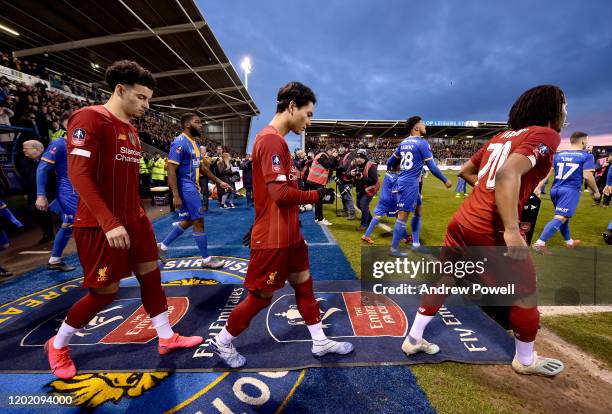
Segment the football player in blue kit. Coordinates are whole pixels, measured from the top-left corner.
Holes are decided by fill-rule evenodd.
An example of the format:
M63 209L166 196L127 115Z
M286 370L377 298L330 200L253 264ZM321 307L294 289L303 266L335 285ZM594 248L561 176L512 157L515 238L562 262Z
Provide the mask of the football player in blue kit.
M173 194L173 201L175 209L179 212L179 222L175 224L170 232L158 246L159 253L162 260L169 245L179 237L188 227L193 226L192 234L202 257L202 267L216 269L224 266L224 260L212 258L208 251L207 236L204 231L204 213L202 205L202 198L199 186L199 178L201 171L218 185L229 190L229 186L211 173L209 169L202 163L202 156L196 138L201 135L202 123L198 115L194 113L186 113L181 118L181 124L183 128L183 132L175 138L171 146L166 167L168 174L168 184Z
M538 239L532 246L535 251L545 255L553 254L546 246L546 242L558 231L560 231L568 248L573 248L580 244L580 240L572 240L570 233L569 220L574 214L580 199L582 184L584 180L591 191L593 199L598 200L600 196L593 174L594 168L594 156L586 150L588 143L588 134L578 131L572 134L570 138L571 149L559 151L555 154L552 171L555 175L550 194L554 207L554 218L547 223ZM544 182L548 176L536 186L536 196Z
M406 123L407 130L410 131L410 135L402 141L387 162L387 167L390 171L394 163L399 159L400 163L400 171L397 179L398 201L398 216L393 229L393 238L390 250L390 256L405 257L407 253L398 251L398 246L406 231L406 225L410 212L414 213L411 223L412 237L412 248L417 251L421 250L419 239L421 225L422 207L419 189L419 180L424 165L426 165L435 177L442 181L447 189L452 187L451 181L443 175L433 160L433 155L428 143L423 137L427 131L425 125L420 116L413 116L408 119Z
M398 201L397 196L397 189L396 185L399 168L400 160L396 159L391 169L386 172L384 177L380 195L380 197L374 211L374 216L371 221L361 240L369 244L373 244L374 243L370 236L375 228L381 220L383 216L393 217L397 215L397 205Z
M6 204L0 199L0 218L3 218L11 222L15 227L20 228L24 227L22 223L16 218ZM7 235L4 230L2 225L4 220L0 221L0 251L6 250L9 246L9 240ZM12 272L8 271L1 266L0 267L0 279L12 276L13 274Z
M73 233L73 225L79 198L68 177L66 136L64 135L51 142L42 156L36 172L37 198L35 206L43 212L49 209L58 215L62 220L61 228L56 234L50 258L47 265L47 269L65 272L73 271L76 267L63 263L62 254ZM56 179L56 199L49 205L46 192L48 173L55 169ZM67 112L62 115L61 124L63 129L67 131L67 122L71 113Z

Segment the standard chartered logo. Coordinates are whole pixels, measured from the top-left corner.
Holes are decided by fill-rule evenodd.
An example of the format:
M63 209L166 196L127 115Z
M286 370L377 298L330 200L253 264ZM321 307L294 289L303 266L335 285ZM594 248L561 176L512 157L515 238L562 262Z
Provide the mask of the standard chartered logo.
M137 150L128 148L121 146L120 151L117 155L116 153L115 159L119 161L128 162L139 163L140 161L141 156L141 152Z

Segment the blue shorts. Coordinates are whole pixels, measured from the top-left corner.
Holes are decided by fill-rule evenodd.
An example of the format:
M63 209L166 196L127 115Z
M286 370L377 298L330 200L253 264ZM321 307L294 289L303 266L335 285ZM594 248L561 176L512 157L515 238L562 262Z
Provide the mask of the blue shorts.
M52 212L56 213L62 219L63 223L74 224L74 217L76 213L78 202L78 197L75 193L74 195L62 196L58 196L54 201L50 203L49 208Z
M380 198L374 210L374 216L387 216L391 217L397 215L397 198L395 192L392 199L386 199Z
M181 197L182 205L179 211L179 219L182 221L190 221L202 219L204 217L204 213L202 205L202 197L196 186L192 188L183 187L179 192Z
M556 187L550 190L551 199L555 208L553 214L568 217L572 217L578 205L581 194L579 190L561 187Z
M418 185L416 186L407 186L402 188L398 188L398 199L397 210L407 212L415 212L417 206L419 206L422 204L421 197L419 191Z

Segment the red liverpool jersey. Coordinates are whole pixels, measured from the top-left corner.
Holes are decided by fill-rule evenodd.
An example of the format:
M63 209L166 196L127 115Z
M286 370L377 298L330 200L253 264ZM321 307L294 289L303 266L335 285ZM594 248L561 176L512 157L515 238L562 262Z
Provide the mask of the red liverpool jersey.
M79 195L79 200L74 227L100 227L106 232L121 225L126 225L137 220L145 215L139 195L139 161L141 154L141 146L137 131L133 125L122 121L112 114L102 105L83 108L73 113L68 122L67 143L69 178Z
M251 249L270 249L286 247L299 242L302 238L299 227L299 206L278 206L270 196L267 184L273 182L286 182L290 187L298 188L298 172L293 163L286 141L274 127L268 125L257 134L255 143L253 147L253 158L252 162L253 168L252 176L255 207L255 222L252 230Z
M560 142L560 136L556 131L547 127L534 126L515 131L509 130L496 135L475 154L470 159L478 169L478 180L471 195L464 202L455 214L454 218L463 226L473 231L483 234L493 234L505 228L497 210L495 198L495 175L510 154L514 153L521 154L529 158L534 167L522 176L517 210L520 215L525 204L538 183L547 175L551 168L554 155Z

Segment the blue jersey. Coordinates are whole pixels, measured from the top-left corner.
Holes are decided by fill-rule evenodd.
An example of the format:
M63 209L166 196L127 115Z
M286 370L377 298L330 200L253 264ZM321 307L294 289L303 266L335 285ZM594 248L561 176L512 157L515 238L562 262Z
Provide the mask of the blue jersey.
M433 155L429 146L426 140L420 137L406 137L400 144L398 148L393 154L400 159L400 170L397 181L398 187L403 187L414 184L418 185L424 165L428 160L433 159Z
M553 166L555 174L555 179L551 188L564 188L573 189L580 191L583 181L583 171L594 171L594 159L592 154L584 150L566 150L557 152L554 157Z
M41 160L53 165L55 169L56 177L56 185L58 197L72 196L76 196L76 192L73 187L68 177L67 162L67 149L65 137L62 137L50 143L46 150L43 154Z
M398 176L397 173L390 172L386 172L384 178L383 183L381 188L380 199L378 199L382 202L390 202L396 200L396 193L395 195L397 180Z
M185 188L199 188L200 165L202 161L202 156L195 140L183 134L176 137L171 146L168 157L168 162L173 163L178 165L176 172L177 178L177 183L179 191Z

